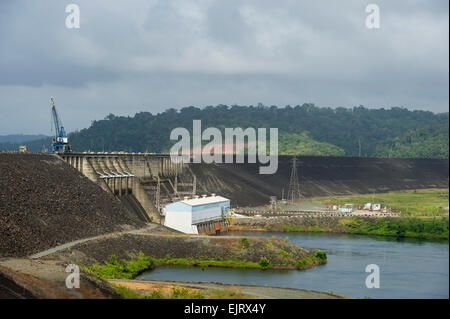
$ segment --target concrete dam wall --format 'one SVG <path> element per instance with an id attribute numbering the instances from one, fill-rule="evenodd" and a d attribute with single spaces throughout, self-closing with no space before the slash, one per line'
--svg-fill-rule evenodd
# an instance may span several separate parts
<path id="1" fill-rule="evenodd" d="M 267 175 L 259 174 L 260 163 L 248 163 L 176 164 L 171 162 L 170 156 L 161 154 L 119 154 L 113 155 L 91 154 L 72 154 L 62 156 L 66 161 L 105 189 L 115 194 L 124 194 L 124 189 L 130 189 L 145 211 L 157 222 L 162 221 L 156 206 L 160 207 L 166 203 L 189 196 L 215 193 L 230 198 L 232 206 L 254 206 L 268 204 L 271 195 L 281 199 L 283 191 L 287 194 L 292 166 L 292 156 L 279 156 L 278 169 L 275 174 Z M 297 168 L 302 197 L 307 198 L 311 197 L 377 193 L 408 189 L 433 188 L 441 188 L 448 187 L 448 178 L 449 170 L 448 159 L 375 158 L 341 157 L 299 156 Z M 124 178 L 107 177 L 111 175 L 129 174 L 133 176 Z"/>
<path id="2" fill-rule="evenodd" d="M 186 176 L 190 175 L 182 170 L 188 167 L 181 163 L 175 163 L 171 161 L 170 156 L 154 154 L 131 154 L 77 153 L 61 154 L 62 159 L 82 173 L 92 181 L 96 183 L 107 192 L 115 196 L 129 209 L 137 214 L 144 222 L 164 222 L 158 208 L 169 202 L 180 199 L 182 195 L 189 195 L 181 191 L 185 185 L 189 185 L 193 183 L 177 183 L 179 176 Z M 188 194 L 193 196 L 194 190 L 190 189 Z"/>
<path id="3" fill-rule="evenodd" d="M 88 167 L 84 165 L 84 174 L 101 185 L 105 189 L 117 194 L 123 192 L 124 184 L 133 185 L 133 194 L 147 212 L 156 222 L 161 221 L 156 206 L 160 206 L 171 201 L 181 199 L 185 196 L 189 196 L 215 193 L 230 198 L 232 206 L 254 206 L 268 204 L 271 195 L 281 199 L 283 190 L 287 195 L 292 165 L 292 156 L 279 156 L 278 170 L 274 175 L 259 175 L 260 163 L 201 164 L 176 164 L 171 162 L 170 156 L 161 154 L 148 154 L 88 155 L 64 155 L 65 160 L 75 167 L 79 161 L 73 157 L 81 156 L 84 163 L 90 163 Z M 302 197 L 307 198 L 325 196 L 380 193 L 394 190 L 447 187 L 449 170 L 448 159 L 375 158 L 339 157 L 299 156 L 297 168 Z M 114 178 L 106 178 L 112 171 L 121 174 L 126 172 L 134 175 L 130 181 L 118 181 Z"/>

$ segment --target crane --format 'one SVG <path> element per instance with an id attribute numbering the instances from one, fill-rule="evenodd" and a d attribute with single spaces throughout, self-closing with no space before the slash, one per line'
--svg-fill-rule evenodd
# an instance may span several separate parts
<path id="1" fill-rule="evenodd" d="M 53 96 L 50 100 L 51 108 L 51 116 L 55 131 L 55 135 L 52 139 L 52 153 L 66 153 L 71 151 L 70 146 L 64 127 L 57 113 Z M 53 126 L 52 129 L 53 131 Z"/>

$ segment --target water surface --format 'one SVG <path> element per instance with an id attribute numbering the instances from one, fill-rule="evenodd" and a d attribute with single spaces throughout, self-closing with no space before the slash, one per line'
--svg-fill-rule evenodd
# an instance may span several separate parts
<path id="1" fill-rule="evenodd" d="M 173 267 L 161 267 L 143 274 L 139 278 L 164 280 L 214 282 L 220 283 L 285 287 L 326 291 L 353 297 L 390 298 L 449 298 L 449 246 L 448 241 L 429 241 L 413 239 L 397 239 L 390 237 L 373 237 L 360 235 L 332 234 L 279 233 L 234 232 L 227 235 L 264 236 L 269 237 L 274 236 L 284 238 L 288 237 L 290 242 L 308 249 L 318 248 L 326 251 L 329 263 L 307 270 L 243 270 L 237 269 Z M 380 269 L 380 288 L 367 289 L 365 284 L 366 278 L 369 274 L 364 271 L 368 264 L 377 264 Z"/>

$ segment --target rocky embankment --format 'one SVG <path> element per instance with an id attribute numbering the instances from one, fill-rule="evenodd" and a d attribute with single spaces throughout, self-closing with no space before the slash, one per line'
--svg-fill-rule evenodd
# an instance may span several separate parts
<path id="1" fill-rule="evenodd" d="M 70 166 L 56 156 L 40 154 L 22 154 L 0 153 L 0 257 L 21 257 L 72 241 L 107 233 L 143 227 L 145 224 L 135 215 L 124 207 L 118 200 Z"/>
<path id="2" fill-rule="evenodd" d="M 340 157 L 298 156 L 298 174 L 302 196 L 306 198 L 312 197 L 379 193 L 397 190 L 435 188 L 446 188 L 449 184 L 449 163 L 447 159 L 381 158 Z M 189 168 L 197 176 L 197 193 L 216 193 L 231 199 L 232 206 L 256 206 L 268 204 L 271 196 L 276 196 L 281 199 L 283 188 L 286 194 L 289 183 L 292 165 L 292 156 L 279 156 L 278 169 L 275 174 L 267 175 L 259 175 L 259 167 L 267 164 L 253 163 L 189 164 Z M 191 177 L 187 174 L 186 180 L 190 181 Z"/>
<path id="3" fill-rule="evenodd" d="M 141 252 L 148 256 L 157 259 L 167 258 L 224 261 L 249 262 L 259 263 L 262 257 L 266 258 L 275 268 L 293 269 L 298 268 L 309 268 L 327 261 L 319 261 L 314 257 L 314 253 L 302 248 L 284 241 L 278 238 L 223 236 L 212 237 L 206 236 L 164 235 L 144 234 L 125 234 L 118 236 L 109 236 L 77 245 L 66 250 L 47 255 L 44 259 L 56 259 L 83 265 L 90 265 L 97 262 L 102 263 L 108 261 L 112 253 L 119 259 L 129 260 Z M 299 259 L 303 261 L 302 265 L 298 266 Z"/>

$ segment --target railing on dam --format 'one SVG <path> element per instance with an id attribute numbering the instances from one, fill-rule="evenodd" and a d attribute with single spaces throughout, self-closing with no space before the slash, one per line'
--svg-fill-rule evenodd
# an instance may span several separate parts
<path id="1" fill-rule="evenodd" d="M 236 210 L 235 212 L 238 214 L 248 216 L 274 217 L 282 216 L 301 217 L 352 217 L 356 216 L 363 217 L 400 217 L 400 214 L 396 213 L 378 213 L 374 212 L 358 213 L 344 213 L 332 211 L 277 211 L 270 211 L 248 210 Z"/>
<path id="2" fill-rule="evenodd" d="M 137 153 L 117 152 L 73 152 L 69 153 L 65 153 L 59 155 L 65 157 L 77 156 L 90 157 L 108 157 L 129 156 L 138 156 L 153 157 L 170 158 L 170 154 L 160 153 Z"/>
<path id="3" fill-rule="evenodd" d="M 81 171 L 83 168 L 83 162 L 88 161 L 93 161 L 99 173 L 105 178 L 113 177 L 111 172 L 119 171 L 126 172 L 140 178 L 154 178 L 160 176 L 174 176 L 183 172 L 186 164 L 172 161 L 170 154 L 142 153 L 108 152 L 80 152 L 76 153 L 69 153 L 59 154 L 60 157 L 73 166 Z M 112 164 L 111 166 L 111 161 L 120 163 L 120 165 Z"/>

